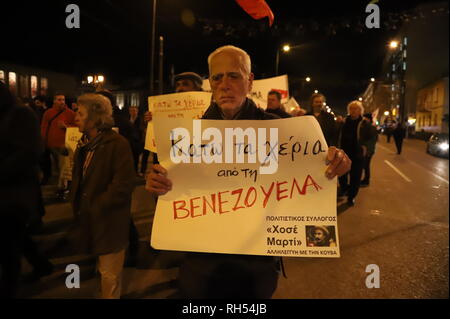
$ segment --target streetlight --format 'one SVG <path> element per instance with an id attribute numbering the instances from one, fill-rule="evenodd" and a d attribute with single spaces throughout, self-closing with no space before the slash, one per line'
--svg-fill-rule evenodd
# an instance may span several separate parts
<path id="1" fill-rule="evenodd" d="M 292 46 L 288 44 L 284 44 L 281 48 L 282 51 L 286 53 L 290 51 L 290 50 L 295 48 L 300 47 L 300 45 L 296 45 Z M 278 47 L 277 46 L 276 55 L 276 62 L 275 75 L 278 75 L 279 63 L 280 55 L 279 57 L 280 52 L 280 48 Z"/>
<path id="2" fill-rule="evenodd" d="M 306 82 L 310 82 L 311 80 L 311 78 L 310 77 L 306 77 L 305 81 L 306 79 Z"/>
<path id="3" fill-rule="evenodd" d="M 390 112 L 389 111 L 385 111 L 384 114 L 386 116 L 388 116 Z"/>
<path id="4" fill-rule="evenodd" d="M 360 98 L 357 100 L 362 101 L 363 100 L 362 97 L 358 97 Z"/>
<path id="5" fill-rule="evenodd" d="M 375 78 L 372 77 L 370 80 L 371 82 L 375 82 Z"/>
<path id="6" fill-rule="evenodd" d="M 391 41 L 389 45 L 391 49 L 396 49 L 398 46 L 398 41 L 394 40 L 392 41 Z"/>
<path id="7" fill-rule="evenodd" d="M 315 92 L 317 95 L 318 91 L 319 90 L 314 90 L 314 94 Z"/>
<path id="8" fill-rule="evenodd" d="M 90 75 L 88 76 L 87 77 L 87 83 L 91 85 L 97 89 L 101 89 L 105 81 L 105 77 L 102 75 Z"/>

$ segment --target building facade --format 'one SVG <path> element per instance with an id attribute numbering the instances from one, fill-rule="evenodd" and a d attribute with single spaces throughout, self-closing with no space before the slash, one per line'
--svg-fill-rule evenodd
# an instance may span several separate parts
<path id="1" fill-rule="evenodd" d="M 433 82 L 418 90 L 416 106 L 416 131 L 437 132 L 448 132 L 448 76 L 437 81 Z"/>
<path id="2" fill-rule="evenodd" d="M 76 96 L 77 92 L 77 82 L 74 76 L 47 70 L 8 63 L 0 61 L 0 78 L 16 96 L 22 99 L 33 98 L 38 95 L 42 95 L 50 97 L 56 92 L 60 92 L 68 96 Z"/>

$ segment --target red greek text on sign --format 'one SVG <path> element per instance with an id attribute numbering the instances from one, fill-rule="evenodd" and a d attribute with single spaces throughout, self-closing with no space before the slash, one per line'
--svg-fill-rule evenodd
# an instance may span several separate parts
<path id="1" fill-rule="evenodd" d="M 180 219 L 184 219 L 189 217 L 193 218 L 207 215 L 209 213 L 217 213 L 222 214 L 236 211 L 240 209 L 253 207 L 256 203 L 258 198 L 258 192 L 256 188 L 252 186 L 245 190 L 240 188 L 230 191 L 225 191 L 212 194 L 208 196 L 195 197 L 188 200 L 179 200 L 173 201 L 173 212 L 174 220 Z M 308 187 L 312 187 L 317 191 L 322 190 L 321 186 L 317 184 L 311 176 L 307 175 L 301 188 L 295 177 L 290 183 L 290 188 L 288 188 L 289 181 L 277 182 L 272 182 L 269 187 L 259 186 L 261 190 L 263 198 L 262 203 L 262 208 L 265 208 L 270 200 L 275 201 L 280 201 L 287 198 L 291 199 L 295 196 L 306 195 Z"/>

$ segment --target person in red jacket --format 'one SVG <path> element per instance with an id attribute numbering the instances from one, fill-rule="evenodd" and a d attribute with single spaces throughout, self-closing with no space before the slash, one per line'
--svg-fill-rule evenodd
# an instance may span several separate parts
<path id="1" fill-rule="evenodd" d="M 61 173 L 64 166 L 65 156 L 65 135 L 67 127 L 75 126 L 75 113 L 66 106 L 65 101 L 65 95 L 58 93 L 54 95 L 53 107 L 44 113 L 41 125 L 41 133 L 44 140 L 45 146 L 49 151 L 55 165 L 58 178 L 58 183 L 59 193 L 65 189 L 61 178 Z"/>

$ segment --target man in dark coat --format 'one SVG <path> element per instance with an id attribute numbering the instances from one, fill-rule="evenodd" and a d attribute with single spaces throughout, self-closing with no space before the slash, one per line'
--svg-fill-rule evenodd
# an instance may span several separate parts
<path id="1" fill-rule="evenodd" d="M 276 289 L 278 278 L 278 259 L 271 256 L 256 256 L 227 254 L 189 253 L 182 265 L 180 271 L 180 286 L 184 297 L 191 298 L 270 298 Z M 215 51 L 208 57 L 210 76 L 210 80 L 214 101 L 202 117 L 206 119 L 227 120 L 267 120 L 279 118 L 275 115 L 268 113 L 256 106 L 254 102 L 246 97 L 251 90 L 254 76 L 251 72 L 251 63 L 250 58 L 246 52 L 233 46 L 224 46 Z M 172 182 L 167 177 L 167 169 L 156 163 L 147 177 L 146 189 L 153 194 L 163 195 L 172 189 Z M 331 168 L 329 179 L 346 172 L 350 167 L 348 158 L 342 151 L 330 148 L 329 159 L 336 169 Z"/>
<path id="2" fill-rule="evenodd" d="M 132 154 L 129 144 L 125 139 L 111 129 L 113 125 L 111 104 L 107 98 L 98 94 L 86 94 L 78 98 L 79 109 L 76 118 L 76 124 L 84 134 L 75 153 L 71 194 L 71 200 L 75 217 L 75 225 L 70 237 L 80 254 L 92 254 L 98 257 L 98 267 L 101 278 L 101 298 L 120 298 L 122 272 L 126 249 L 128 245 L 130 223 L 131 219 L 131 197 L 134 187 L 135 177 Z"/>
<path id="3" fill-rule="evenodd" d="M 275 114 L 281 118 L 288 118 L 292 117 L 291 115 L 284 110 L 281 104 L 281 94 L 277 91 L 270 91 L 268 94 L 268 102 L 266 112 L 270 113 Z"/>
<path id="4" fill-rule="evenodd" d="M 305 115 L 312 115 L 316 118 L 319 123 L 323 133 L 328 146 L 336 146 L 337 142 L 338 134 L 336 124 L 333 116 L 329 113 L 324 110 L 324 106 L 326 101 L 324 94 L 316 93 L 311 96 L 310 102 L 311 106 L 311 111 Z"/>
<path id="5" fill-rule="evenodd" d="M 139 115 L 139 108 L 136 106 L 130 106 L 128 112 L 129 110 L 129 116 L 128 120 L 130 128 L 129 141 L 133 153 L 134 165 L 136 173 L 138 175 L 138 170 L 139 158 L 144 148 L 143 133 L 143 121 L 141 115 Z"/>
<path id="6" fill-rule="evenodd" d="M 363 168 L 364 176 L 363 180 L 361 182 L 361 186 L 368 186 L 370 183 L 370 178 L 371 174 L 370 171 L 371 160 L 375 152 L 376 145 L 378 138 L 378 133 L 376 128 L 373 124 L 372 113 L 365 113 L 363 119 L 369 126 L 370 133 L 370 137 L 364 142 L 367 149 L 366 155 L 364 159 L 364 164 Z"/>
<path id="7" fill-rule="evenodd" d="M 24 106 L 18 106 L 14 97 L 4 83 L 0 80 L 0 219 L 0 298 L 13 298 L 16 294 L 21 265 L 21 256 L 23 252 L 23 243 L 27 224 L 33 219 L 37 217 L 37 210 L 39 199 L 39 187 L 38 174 L 39 160 L 43 149 L 38 120 L 32 109 Z"/>
<path id="8" fill-rule="evenodd" d="M 403 140 L 406 135 L 406 124 L 407 122 L 406 119 L 404 123 L 399 122 L 396 127 L 393 131 L 393 136 L 395 141 L 397 152 L 397 154 L 401 155 Z"/>
<path id="9" fill-rule="evenodd" d="M 340 133 L 340 145 L 352 161 L 350 172 L 340 177 L 339 182 L 341 190 L 341 195 L 347 195 L 347 202 L 349 206 L 353 206 L 360 187 L 361 177 L 364 163 L 364 159 L 367 153 L 367 143 L 373 137 L 368 123 L 362 120 L 362 114 L 364 109 L 360 101 L 355 100 L 349 103 L 348 108 L 349 115 L 347 117 Z"/>

